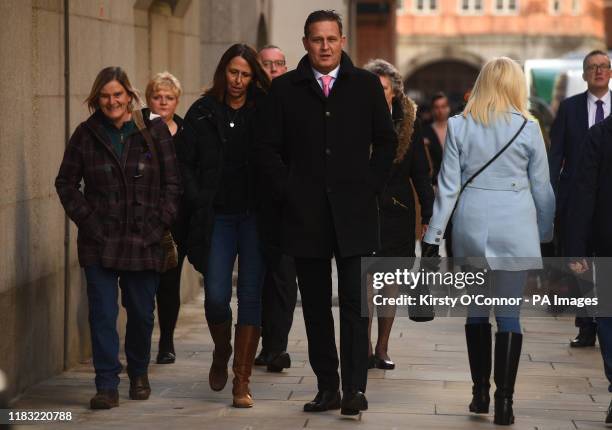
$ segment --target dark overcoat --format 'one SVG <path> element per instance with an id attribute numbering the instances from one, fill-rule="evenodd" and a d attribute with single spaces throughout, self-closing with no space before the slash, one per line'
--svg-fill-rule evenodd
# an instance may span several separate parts
<path id="1" fill-rule="evenodd" d="M 567 252 L 569 257 L 590 257 L 591 253 L 588 246 L 591 240 L 594 253 L 598 257 L 612 257 L 612 224 L 610 220 L 612 216 L 612 144 L 612 116 L 590 128 L 583 143 L 582 155 L 576 164 L 574 175 L 569 184 L 567 211 L 567 218 L 569 222 L 564 226 L 567 240 Z"/>
<path id="2" fill-rule="evenodd" d="M 327 99 L 315 78 L 307 56 L 302 59 L 297 68 L 273 80 L 271 90 L 267 98 L 258 134 L 257 161 L 271 192 L 275 193 L 281 204 L 281 243 L 283 252 L 295 257 L 328 258 L 335 252 L 343 257 L 372 254 L 380 248 L 380 229 L 377 197 L 386 182 L 395 153 L 397 139 L 382 87 L 378 77 L 354 66 L 347 55 L 343 52 L 338 76 Z"/>
<path id="3" fill-rule="evenodd" d="M 172 223 L 176 217 L 181 188 L 179 172 L 172 138 L 165 123 L 159 118 L 150 121 L 145 115 L 145 122 L 155 144 L 154 148 L 149 147 L 140 131 L 136 130 L 125 139 L 122 157 L 118 157 L 104 128 L 103 113 L 97 111 L 75 129 L 66 149 L 55 184 L 60 200 L 67 214 L 78 227 L 78 255 L 81 266 L 98 265 L 109 269 L 131 271 L 150 270 L 161 271 L 164 259 L 160 241 L 164 232 Z M 80 190 L 82 180 L 85 188 Z"/>
<path id="4" fill-rule="evenodd" d="M 429 166 L 425 151 L 420 121 L 414 117 L 416 108 L 412 102 L 407 103 L 405 107 L 399 102 L 394 102 L 392 117 L 397 131 L 403 145 L 408 144 L 408 148 L 400 159 L 394 161 L 389 179 L 380 198 L 382 251 L 381 256 L 396 257 L 410 257 L 415 255 L 415 246 L 416 206 L 414 196 L 414 190 L 420 202 L 421 212 L 420 224 L 428 224 L 433 211 L 434 194 L 429 171 Z M 407 135 L 404 129 L 407 121 L 413 121 L 412 134 Z M 411 111 L 404 114 L 404 109 Z"/>
<path id="5" fill-rule="evenodd" d="M 186 114 L 181 132 L 177 137 L 177 151 L 184 188 L 184 203 L 189 221 L 184 242 L 180 244 L 185 251 L 191 264 L 202 274 L 206 274 L 215 215 L 214 204 L 216 193 L 219 188 L 227 138 L 224 131 L 227 115 L 225 106 L 211 95 L 205 95 L 193 103 Z M 263 91 L 255 87 L 250 87 L 247 98 L 247 108 L 244 114 L 241 126 L 250 128 L 245 134 L 249 140 L 246 144 L 247 149 L 251 154 L 254 131 L 254 119 L 258 103 L 264 96 Z M 254 167 L 249 162 L 249 198 L 255 199 L 256 187 Z"/>

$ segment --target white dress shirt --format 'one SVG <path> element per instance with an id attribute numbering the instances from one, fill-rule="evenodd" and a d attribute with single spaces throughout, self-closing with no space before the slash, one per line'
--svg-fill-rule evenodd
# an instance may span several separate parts
<path id="1" fill-rule="evenodd" d="M 323 84 L 320 78 L 323 76 L 331 76 L 332 78 L 329 85 L 329 90 L 331 91 L 336 80 L 339 72 L 340 65 L 338 65 L 335 69 L 326 74 L 323 74 L 318 71 L 314 68 L 312 68 L 315 78 L 322 90 Z"/>
<path id="2" fill-rule="evenodd" d="M 596 108 L 597 108 L 596 101 L 602 100 L 603 104 L 602 106 L 604 114 L 604 119 L 610 115 L 611 109 L 611 98 L 610 91 L 607 91 L 605 95 L 599 100 L 596 96 L 589 92 L 587 94 L 588 121 L 589 128 L 595 124 Z"/>

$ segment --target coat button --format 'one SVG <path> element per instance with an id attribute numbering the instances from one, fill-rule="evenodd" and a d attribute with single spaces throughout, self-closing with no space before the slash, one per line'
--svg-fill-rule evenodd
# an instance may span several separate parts
<path id="1" fill-rule="evenodd" d="M 437 235 L 441 235 L 442 233 L 441 229 L 440 231 L 439 229 L 437 232 Z"/>
<path id="2" fill-rule="evenodd" d="M 517 185 L 514 183 L 512 183 L 511 186 L 514 187 Z"/>
<path id="3" fill-rule="evenodd" d="M 326 117 L 331 117 L 331 112 L 327 111 L 325 113 Z"/>
<path id="4" fill-rule="evenodd" d="M 331 150 L 328 148 L 326 148 L 325 152 L 327 155 L 331 155 Z"/>
<path id="5" fill-rule="evenodd" d="M 439 243 L 440 241 L 439 237 L 438 239 L 437 237 L 435 240 L 436 243 Z"/>
<path id="6" fill-rule="evenodd" d="M 332 188 L 331 187 L 327 187 L 326 190 L 328 193 L 332 192 Z"/>

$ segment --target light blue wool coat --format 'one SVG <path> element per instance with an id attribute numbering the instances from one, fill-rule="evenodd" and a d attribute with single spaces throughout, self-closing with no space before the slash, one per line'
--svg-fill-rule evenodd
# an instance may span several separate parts
<path id="1" fill-rule="evenodd" d="M 452 243 L 454 257 L 485 257 L 492 270 L 527 270 L 541 267 L 540 242 L 552 241 L 555 199 L 549 178 L 549 171 L 545 144 L 538 123 L 530 119 L 510 147 L 472 182 L 466 188 L 459 199 L 453 218 Z M 438 178 L 438 191 L 431 220 L 424 241 L 433 244 L 439 244 L 456 202 L 462 185 L 479 169 L 487 163 L 514 135 L 522 125 L 523 118 L 518 111 L 510 111 L 508 115 L 502 115 L 487 126 L 477 122 L 470 116 L 457 115 L 449 119 L 443 158 Z"/>

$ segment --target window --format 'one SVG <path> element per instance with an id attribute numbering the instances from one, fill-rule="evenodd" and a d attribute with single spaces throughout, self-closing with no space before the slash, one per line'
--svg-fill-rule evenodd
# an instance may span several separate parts
<path id="1" fill-rule="evenodd" d="M 571 7 L 571 11 L 573 15 L 576 15 L 580 13 L 580 0 L 572 0 Z"/>
<path id="2" fill-rule="evenodd" d="M 438 0 L 414 0 L 414 12 L 417 13 L 425 14 L 437 12 L 438 6 Z"/>
<path id="3" fill-rule="evenodd" d="M 561 9 L 561 0 L 550 0 L 550 13 L 553 15 L 557 15 L 560 13 Z"/>
<path id="4" fill-rule="evenodd" d="M 518 10 L 518 0 L 495 0 L 495 4 L 494 11 L 497 14 L 516 14 Z"/>
<path id="5" fill-rule="evenodd" d="M 482 13 L 483 7 L 483 0 L 460 0 L 460 13 L 465 14 L 477 14 Z"/>

